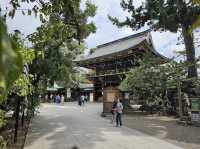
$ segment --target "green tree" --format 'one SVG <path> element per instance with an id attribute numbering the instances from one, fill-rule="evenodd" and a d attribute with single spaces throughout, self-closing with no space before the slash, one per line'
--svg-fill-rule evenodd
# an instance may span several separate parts
<path id="1" fill-rule="evenodd" d="M 42 25 L 38 27 L 36 32 L 28 36 L 29 40 L 32 42 L 33 50 L 25 48 L 17 36 L 9 37 L 4 23 L 2 19 L 0 21 L 0 31 L 1 35 L 0 38 L 1 42 L 0 53 L 0 84 L 1 90 L 0 94 L 1 98 L 0 101 L 9 90 L 13 89 L 12 92 L 14 92 L 21 96 L 26 96 L 27 94 L 30 98 L 30 102 L 28 102 L 33 110 L 33 114 L 38 100 L 37 101 L 40 86 L 37 85 L 43 84 L 46 85 L 48 80 L 52 81 L 63 81 L 66 85 L 66 86 L 70 84 L 71 80 L 77 78 L 73 76 L 74 70 L 72 60 L 84 50 L 84 39 L 91 33 L 95 32 L 96 28 L 93 22 L 88 22 L 88 18 L 93 17 L 96 11 L 96 6 L 87 1 L 86 6 L 84 10 L 80 8 L 81 0 L 51 0 L 47 1 L 39 0 L 11 0 L 10 3 L 12 8 L 10 12 L 6 10 L 5 17 L 9 16 L 9 17 L 13 18 L 16 11 L 21 11 L 24 15 L 26 10 L 29 16 L 33 13 L 40 18 Z M 20 107 L 25 102 L 18 96 L 15 97 L 16 103 L 16 109 L 15 142 L 16 140 Z M 35 1 L 35 4 L 32 9 L 18 9 L 22 3 L 30 3 Z M 23 74 L 23 64 L 29 64 L 30 68 L 28 80 L 27 75 Z M 30 95 L 33 90 L 33 95 Z"/>
<path id="2" fill-rule="evenodd" d="M 41 13 L 46 15 L 49 19 L 45 21 L 37 30 L 34 34 L 29 35 L 29 39 L 33 44 L 34 48 L 38 51 L 42 51 L 44 54 L 44 59 L 36 59 L 31 66 L 31 70 L 37 79 L 36 80 L 44 79 L 45 84 L 47 84 L 49 81 L 52 85 L 54 81 L 64 82 L 65 86 L 69 85 L 71 81 L 74 77 L 72 77 L 74 73 L 72 60 L 79 54 L 82 53 L 85 47 L 83 41 L 89 34 L 95 32 L 96 28 L 93 22 L 88 23 L 88 18 L 94 16 L 96 11 L 96 6 L 86 1 L 86 7 L 83 11 L 80 7 L 80 1 L 78 0 L 70 1 L 66 1 L 62 0 L 64 1 L 59 1 L 59 5 L 56 1 L 50 1 L 44 4 L 42 9 L 40 11 Z"/>
<path id="3" fill-rule="evenodd" d="M 20 72 L 17 80 L 15 80 L 15 81 L 9 89 L 9 92 L 13 93 L 14 92 L 20 96 L 26 96 L 32 93 L 32 85 L 31 83 L 32 75 L 30 74 L 29 73 L 27 69 L 28 69 L 28 65 L 32 63 L 32 62 L 35 58 L 35 53 L 34 49 L 26 48 L 24 42 L 24 41 L 25 40 L 21 39 L 21 35 L 22 36 L 20 32 L 16 30 L 13 34 L 10 34 L 10 38 L 14 47 L 18 50 L 16 51 L 20 54 L 22 61 L 23 66 L 23 71 Z"/>
<path id="4" fill-rule="evenodd" d="M 200 15 L 197 20 L 194 22 L 190 28 L 190 32 L 192 32 L 192 31 L 200 26 Z M 193 0 L 193 4 L 194 3 L 198 5 L 200 5 L 200 0 Z"/>
<path id="5" fill-rule="evenodd" d="M 125 90 L 131 92 L 131 93 L 136 95 L 139 97 L 148 101 L 153 101 L 157 99 L 157 97 L 158 97 L 164 101 L 168 100 L 167 95 L 167 91 L 170 89 L 177 89 L 177 93 L 180 107 L 181 107 L 179 113 L 181 117 L 182 113 L 181 98 L 180 94 L 182 89 L 183 91 L 183 81 L 186 81 L 187 66 L 184 62 L 180 62 L 178 63 L 174 61 L 170 61 L 166 63 L 163 64 L 158 61 L 154 58 L 150 57 L 146 55 L 143 60 L 140 61 L 140 66 L 137 67 L 130 70 L 126 76 L 125 80 L 123 80 L 120 86 L 122 90 Z"/>
<path id="6" fill-rule="evenodd" d="M 96 51 L 96 48 L 91 48 L 89 51 L 89 53 L 90 55 Z"/>
<path id="7" fill-rule="evenodd" d="M 10 16 L 12 19 L 15 15 L 15 11 L 22 11 L 22 14 L 26 14 L 25 11 L 29 16 L 33 13 L 41 19 L 42 25 L 38 27 L 37 31 L 29 36 L 29 40 L 33 43 L 33 48 L 36 49 L 36 58 L 31 66 L 31 72 L 34 76 L 33 85 L 37 88 L 36 82 L 39 82 L 40 78 L 45 79 L 47 85 L 47 80 L 50 80 L 50 82 L 63 78 L 63 73 L 67 73 L 64 78 L 66 82 L 71 79 L 71 72 L 73 72 L 72 65 L 72 61 L 75 57 L 77 55 L 83 52 L 84 47 L 83 44 L 85 38 L 91 33 L 95 32 L 96 28 L 93 22 L 88 22 L 88 18 L 94 16 L 96 12 L 96 6 L 92 4 L 88 1 L 85 4 L 85 9 L 80 8 L 81 0 L 59 0 L 61 1 L 52 0 L 48 1 L 26 0 L 21 1 L 17 0 L 11 0 L 10 4 L 12 8 L 11 11 L 6 11 L 5 16 Z M 25 10 L 20 8 L 22 3 L 31 3 L 32 8 Z M 44 53 L 43 59 L 40 58 L 40 55 L 38 58 L 38 53 Z M 66 49 L 64 53 L 62 49 L 64 47 Z M 62 74 L 62 77 L 58 76 Z"/>
<path id="8" fill-rule="evenodd" d="M 18 47 L 15 46 L 11 40 L 7 33 L 7 29 L 3 19 L 1 17 L 0 20 L 0 60 L 0 103 L 7 98 L 6 97 L 6 96 L 8 92 L 8 89 L 12 86 L 14 82 L 19 76 L 22 71 L 23 67 L 22 57 L 21 56 L 18 50 Z"/>
<path id="9" fill-rule="evenodd" d="M 6 61 L 5 63 L 7 67 L 4 68 L 9 73 L 7 74 L 3 74 L 1 75 L 5 75 L 6 79 L 5 82 L 6 84 L 3 95 L 4 101 L 9 100 L 6 95 L 9 94 L 16 94 L 23 97 L 28 95 L 31 94 L 32 90 L 31 78 L 29 74 L 25 72 L 25 70 L 23 66 L 30 64 L 35 57 L 34 56 L 34 50 L 25 48 L 24 43 L 24 42 L 21 38 L 20 32 L 16 30 L 13 34 L 8 35 L 7 33 L 4 34 L 7 38 L 1 41 L 4 46 L 3 45 L 1 56 L 1 60 Z M 24 115 L 24 110 L 26 107 L 21 105 L 25 105 L 25 100 L 18 102 L 20 98 L 16 98 L 16 103 L 20 104 L 11 104 L 8 106 L 7 102 L 2 103 L 4 102 L 1 101 L 1 108 L 4 104 L 5 108 L 2 109 L 5 110 L 10 110 L 16 109 L 15 107 L 16 105 L 19 107 L 21 106 L 24 108 L 21 108 L 23 114 L 22 118 Z M 15 110 L 15 116 L 18 115 L 16 118 L 17 121 L 15 130 L 17 130 L 19 117 L 19 109 L 17 110 Z M 1 111 L 0 109 L 2 117 L 1 115 L 0 118 L 0 123 L 5 122 L 4 120 L 4 116 L 2 116 L 6 113 Z M 18 60 L 20 65 L 16 65 L 19 63 L 13 63 L 16 61 L 13 61 L 13 57 Z M 9 46 L 7 46 L 7 43 L 9 43 Z M 3 72 L 3 67 L 1 71 L 2 72 Z M 11 48 L 13 49 L 8 49 Z M 5 50 L 6 52 L 3 51 Z"/>
<path id="10" fill-rule="evenodd" d="M 197 77 L 197 71 L 195 57 L 195 52 L 193 35 L 190 31 L 191 26 L 198 20 L 200 13 L 200 5 L 194 2 L 195 1 L 177 0 L 166 0 L 168 1 L 160 0 L 146 0 L 141 6 L 137 7 L 134 6 L 134 1 L 132 0 L 122 0 L 121 5 L 123 9 L 128 11 L 130 13 L 130 17 L 127 17 L 125 21 L 120 21 L 116 18 L 110 17 L 109 15 L 110 20 L 115 24 L 120 27 L 124 26 L 128 26 L 132 28 L 133 30 L 137 30 L 146 25 L 149 25 L 152 29 L 157 30 L 162 30 L 160 31 L 168 30 L 172 32 L 176 32 L 181 29 L 181 30 L 184 40 L 186 52 L 187 62 L 191 64 L 192 65 L 188 65 L 188 76 L 189 78 L 193 77 Z"/>

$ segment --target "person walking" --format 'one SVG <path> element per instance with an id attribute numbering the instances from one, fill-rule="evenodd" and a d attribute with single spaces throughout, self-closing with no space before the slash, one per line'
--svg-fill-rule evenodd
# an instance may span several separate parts
<path id="1" fill-rule="evenodd" d="M 83 106 L 85 102 L 85 97 L 82 93 L 81 98 L 81 102 Z"/>
<path id="2" fill-rule="evenodd" d="M 65 101 L 64 96 L 62 93 L 61 98 L 61 102 L 64 106 L 64 99 Z"/>
<path id="3" fill-rule="evenodd" d="M 84 95 L 82 93 L 78 100 L 79 107 L 80 105 L 81 107 L 84 103 Z"/>
<path id="4" fill-rule="evenodd" d="M 78 101 L 78 105 L 81 106 L 82 105 L 81 96 L 79 96 Z"/>
<path id="5" fill-rule="evenodd" d="M 52 104 L 53 100 L 53 94 L 50 94 L 50 101 Z"/>
<path id="6" fill-rule="evenodd" d="M 45 97 L 45 101 L 43 102 L 47 102 L 48 100 L 48 94 L 46 94 Z"/>
<path id="7" fill-rule="evenodd" d="M 116 107 L 116 124 L 117 128 L 119 125 L 121 128 L 122 124 L 122 116 L 123 106 L 120 100 L 121 99 L 118 99 Z"/>
<path id="8" fill-rule="evenodd" d="M 59 93 L 56 97 L 56 103 L 59 104 L 61 100 L 60 101 L 60 96 Z"/>
<path id="9" fill-rule="evenodd" d="M 112 117 L 111 122 L 113 125 L 116 119 L 116 110 L 117 104 L 117 100 L 115 99 L 112 104 L 112 108 L 111 111 Z"/>

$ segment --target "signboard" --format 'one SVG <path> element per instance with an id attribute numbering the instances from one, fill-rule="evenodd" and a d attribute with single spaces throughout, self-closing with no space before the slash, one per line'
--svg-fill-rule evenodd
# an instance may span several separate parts
<path id="1" fill-rule="evenodd" d="M 198 98 L 191 98 L 191 111 L 195 112 L 199 112 L 200 110 L 200 99 Z"/>
<path id="2" fill-rule="evenodd" d="M 198 98 L 191 98 L 191 120 L 194 122 L 198 122 L 199 124 L 200 120 L 200 99 Z"/>
<path id="3" fill-rule="evenodd" d="M 191 116 L 191 120 L 194 122 L 200 122 L 200 113 L 198 112 L 196 113 L 192 112 Z"/>

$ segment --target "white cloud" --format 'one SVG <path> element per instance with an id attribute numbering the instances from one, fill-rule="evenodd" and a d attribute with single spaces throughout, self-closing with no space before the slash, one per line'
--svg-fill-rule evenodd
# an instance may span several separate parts
<path id="1" fill-rule="evenodd" d="M 27 9 L 31 9 L 37 3 L 28 3 L 30 4 L 25 3 L 21 3 L 21 7 L 17 10 L 16 9 L 15 17 L 12 19 L 8 17 L 6 21 L 6 22 L 8 26 L 8 30 L 9 32 L 13 32 L 13 30 L 19 30 L 25 35 L 27 35 L 34 32 L 38 26 L 40 26 L 41 23 L 38 17 L 37 18 L 33 15 L 35 14 L 28 16 L 29 15 L 23 15 L 21 9 L 26 9 L 23 11 L 27 14 Z M 0 4 L 4 14 L 6 10 L 6 8 L 7 6 L 9 11 L 11 8 L 11 4 L 10 6 L 9 1 L 5 0 L 7 1 L 1 1 L 1 3 Z"/>

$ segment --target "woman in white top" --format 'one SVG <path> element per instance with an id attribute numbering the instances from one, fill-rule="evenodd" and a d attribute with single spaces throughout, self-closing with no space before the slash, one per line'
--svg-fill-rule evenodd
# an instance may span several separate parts
<path id="1" fill-rule="evenodd" d="M 120 100 L 118 98 L 118 100 L 116 108 L 116 124 L 117 128 L 119 125 L 121 128 L 122 124 L 122 114 L 123 106 Z"/>
<path id="2" fill-rule="evenodd" d="M 64 95 L 61 95 L 61 103 L 64 104 Z"/>

